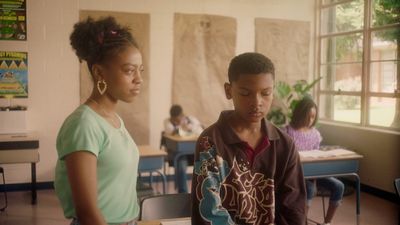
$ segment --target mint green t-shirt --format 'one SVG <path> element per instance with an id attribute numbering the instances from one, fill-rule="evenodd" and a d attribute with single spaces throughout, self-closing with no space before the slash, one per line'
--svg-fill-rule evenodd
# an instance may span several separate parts
<path id="1" fill-rule="evenodd" d="M 115 128 L 102 117 L 85 104 L 83 104 L 76 109 L 64 122 L 58 134 L 56 145 L 58 154 L 58 159 L 55 174 L 55 182 L 54 182 L 56 193 L 61 203 L 66 218 L 74 218 L 76 215 L 74 207 L 64 159 L 69 154 L 78 151 L 86 151 L 94 154 L 97 158 L 97 204 L 108 224 L 114 224 L 123 223 L 133 220 L 138 216 L 139 210 L 139 206 L 137 202 L 137 197 L 136 188 L 139 154 L 137 146 L 127 131 L 121 119 L 121 128 Z"/>

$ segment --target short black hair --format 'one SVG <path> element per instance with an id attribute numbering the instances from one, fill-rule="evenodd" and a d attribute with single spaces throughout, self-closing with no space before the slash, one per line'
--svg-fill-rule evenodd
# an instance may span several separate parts
<path id="1" fill-rule="evenodd" d="M 170 111 L 170 117 L 173 118 L 178 116 L 182 114 L 183 112 L 183 110 L 181 106 L 176 104 L 175 104 L 171 106 Z"/>
<path id="2" fill-rule="evenodd" d="M 238 80 L 241 75 L 246 75 L 250 74 L 254 75 L 262 73 L 268 73 L 272 74 L 272 75 L 275 80 L 275 70 L 274 66 L 272 62 L 269 58 L 262 54 L 254 52 L 248 52 L 239 55 L 233 58 L 229 64 L 228 73 L 229 83 Z"/>
<path id="3" fill-rule="evenodd" d="M 313 107 L 316 109 L 316 118 L 311 126 L 315 126 L 316 123 L 318 118 L 318 108 L 316 104 L 310 96 L 306 96 L 297 103 L 293 111 L 291 120 L 290 124 L 293 128 L 297 129 L 308 126 L 310 119 L 310 115 L 309 113 Z"/>
<path id="4" fill-rule="evenodd" d="M 70 43 L 80 61 L 84 60 L 87 62 L 90 73 L 92 65 L 98 63 L 102 63 L 130 45 L 139 49 L 136 41 L 130 32 L 129 27 L 123 27 L 119 24 L 117 22 L 114 17 L 106 17 L 95 20 L 89 16 L 87 19 L 79 22 L 74 25 L 73 31 L 70 36 Z"/>

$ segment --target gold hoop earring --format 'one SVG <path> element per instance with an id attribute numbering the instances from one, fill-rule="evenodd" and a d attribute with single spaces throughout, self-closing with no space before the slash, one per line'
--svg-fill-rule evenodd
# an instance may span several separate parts
<path id="1" fill-rule="evenodd" d="M 105 80 L 100 80 L 102 81 L 98 81 L 97 84 L 97 88 L 100 94 L 103 95 L 105 92 L 107 88 L 107 82 L 106 84 Z M 103 88 L 101 88 L 101 85 L 103 85 Z"/>

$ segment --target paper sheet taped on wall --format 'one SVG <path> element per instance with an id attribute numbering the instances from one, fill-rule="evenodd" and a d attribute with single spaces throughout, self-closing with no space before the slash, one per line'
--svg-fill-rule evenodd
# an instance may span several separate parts
<path id="1" fill-rule="evenodd" d="M 343 149 L 334 149 L 326 151 L 319 150 L 301 151 L 299 153 L 302 158 L 320 158 L 331 157 L 340 156 L 353 155 L 356 153 L 354 152 L 349 150 Z"/>

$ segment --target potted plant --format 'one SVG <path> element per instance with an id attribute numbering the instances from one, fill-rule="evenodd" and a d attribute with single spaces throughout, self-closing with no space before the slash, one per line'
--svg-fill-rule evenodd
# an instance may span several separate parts
<path id="1" fill-rule="evenodd" d="M 293 85 L 289 85 L 289 84 L 283 81 L 278 81 L 275 86 L 275 91 L 274 95 L 275 100 L 273 105 L 270 110 L 267 116 L 267 119 L 276 125 L 282 127 L 288 124 L 292 115 L 292 113 L 298 102 L 304 97 L 310 95 L 309 92 L 322 78 L 321 76 L 310 83 L 304 80 L 296 81 Z"/>

